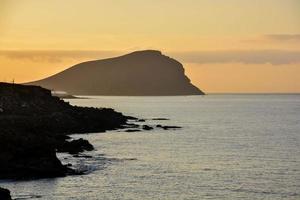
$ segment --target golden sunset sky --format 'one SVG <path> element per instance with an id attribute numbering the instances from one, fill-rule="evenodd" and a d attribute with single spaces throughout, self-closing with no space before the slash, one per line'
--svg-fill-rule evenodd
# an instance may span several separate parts
<path id="1" fill-rule="evenodd" d="M 152 49 L 161 50 L 163 54 L 168 55 L 182 62 L 188 75 L 193 83 L 207 93 L 254 93 L 258 92 L 279 93 L 287 93 L 300 92 L 300 0 L 150 0 L 50 0 L 0 0 L 0 81 L 10 81 L 14 80 L 19 83 L 41 79 L 70 67 L 80 62 L 95 59 L 100 59 L 124 54 L 137 50 Z"/>

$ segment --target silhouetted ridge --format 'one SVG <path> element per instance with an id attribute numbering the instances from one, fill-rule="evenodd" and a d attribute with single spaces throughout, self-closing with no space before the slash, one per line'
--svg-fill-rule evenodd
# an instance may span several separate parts
<path id="1" fill-rule="evenodd" d="M 141 55 L 148 56 L 161 56 L 162 54 L 162 52 L 157 50 L 145 50 L 141 51 L 137 51 L 124 55 L 125 56 Z"/>
<path id="2" fill-rule="evenodd" d="M 143 51 L 138 51 L 118 57 L 100 60 L 84 62 L 76 65 L 55 75 L 39 81 L 28 83 L 34 85 L 39 85 L 46 88 L 59 91 L 64 91 L 70 94 L 85 95 L 124 95 L 129 96 L 133 95 L 142 96 L 147 95 L 151 96 L 168 95 L 200 95 L 204 93 L 192 84 L 189 79 L 185 76 L 183 67 L 181 63 L 171 58 L 164 55 L 159 51 L 153 50 L 147 50 Z"/>

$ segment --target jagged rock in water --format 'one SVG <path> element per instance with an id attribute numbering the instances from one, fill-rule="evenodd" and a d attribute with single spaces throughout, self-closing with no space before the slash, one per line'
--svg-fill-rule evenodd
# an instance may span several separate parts
<path id="1" fill-rule="evenodd" d="M 179 129 L 183 127 L 177 126 L 165 126 L 158 124 L 160 125 L 156 125 L 157 128 L 161 128 L 165 130 L 174 129 Z"/>
<path id="2" fill-rule="evenodd" d="M 142 128 L 144 130 L 152 130 L 154 128 L 148 125 L 143 125 Z"/>

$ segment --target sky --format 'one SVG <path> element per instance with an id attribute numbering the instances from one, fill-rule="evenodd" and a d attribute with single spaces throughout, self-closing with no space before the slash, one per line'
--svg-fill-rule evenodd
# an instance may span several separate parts
<path id="1" fill-rule="evenodd" d="M 137 50 L 152 49 L 159 50 L 183 63 L 187 74 L 193 83 L 207 93 L 300 93 L 300 0 L 153 0 L 149 1 L 137 0 L 26 0 L 0 0 L 0 81 L 14 81 L 19 83 L 36 80 L 52 75 L 80 62 L 117 56 Z"/>

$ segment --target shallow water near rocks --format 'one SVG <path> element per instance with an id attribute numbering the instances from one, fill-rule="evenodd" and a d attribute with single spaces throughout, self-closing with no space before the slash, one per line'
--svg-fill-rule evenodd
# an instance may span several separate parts
<path id="1" fill-rule="evenodd" d="M 71 104 L 80 106 L 111 107 L 125 114 L 145 119 L 160 118 L 170 118 L 163 121 L 147 120 L 138 124 L 157 125 L 176 125 L 184 128 L 176 130 L 164 130 L 157 128 L 151 131 L 134 132 L 114 131 L 84 135 L 74 135 L 74 137 L 83 137 L 89 140 L 97 150 L 84 153 L 91 156 L 75 158 L 67 154 L 59 154 L 60 159 L 65 163 L 72 163 L 75 168 L 80 167 L 87 170 L 87 175 L 26 181 L 1 181 L 0 185 L 11 190 L 13 198 L 22 199 L 146 199 L 270 199 L 300 199 L 300 95 L 208 95 L 206 96 L 160 97 L 91 97 L 87 99 L 74 99 L 68 100 Z"/>

